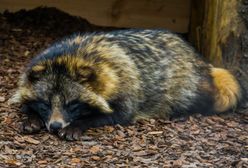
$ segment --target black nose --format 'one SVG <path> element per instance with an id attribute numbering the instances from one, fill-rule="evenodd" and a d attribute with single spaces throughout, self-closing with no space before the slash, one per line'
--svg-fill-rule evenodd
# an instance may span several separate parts
<path id="1" fill-rule="evenodd" d="M 62 128 L 62 124 L 58 122 L 54 122 L 50 124 L 50 131 L 54 132 L 58 132 L 58 130 Z"/>

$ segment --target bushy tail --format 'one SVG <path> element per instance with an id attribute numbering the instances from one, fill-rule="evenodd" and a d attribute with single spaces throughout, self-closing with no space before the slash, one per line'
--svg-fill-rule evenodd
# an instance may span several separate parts
<path id="1" fill-rule="evenodd" d="M 241 89 L 239 84 L 235 77 L 227 70 L 220 68 L 212 68 L 211 71 L 211 76 L 212 74 L 214 84 L 216 89 L 215 98 L 215 110 L 218 112 L 223 112 L 231 109 L 236 107 L 238 103 L 241 98 Z"/>

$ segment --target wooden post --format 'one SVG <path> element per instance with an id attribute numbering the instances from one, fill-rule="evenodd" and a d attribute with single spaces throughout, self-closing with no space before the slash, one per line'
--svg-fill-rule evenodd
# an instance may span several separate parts
<path id="1" fill-rule="evenodd" d="M 193 4 L 196 3 L 196 5 L 192 6 L 192 10 L 190 34 L 190 40 L 197 45 L 196 46 L 205 57 L 212 63 L 217 66 L 226 66 L 235 64 L 239 61 L 242 56 L 241 45 L 242 38 L 242 34 L 246 31 L 244 24 L 239 14 L 239 6 L 242 0 L 193 0 Z"/>

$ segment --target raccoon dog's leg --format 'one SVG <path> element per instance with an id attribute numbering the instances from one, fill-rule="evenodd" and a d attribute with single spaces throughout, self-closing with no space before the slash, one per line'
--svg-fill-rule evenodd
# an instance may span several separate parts
<path id="1" fill-rule="evenodd" d="M 44 122 L 43 122 L 38 114 L 34 112 L 28 107 L 24 105 L 23 104 L 22 110 L 25 114 L 26 113 L 28 118 L 24 121 L 21 127 L 21 130 L 23 133 L 30 134 L 39 132 L 41 129 L 45 127 Z"/>
<path id="2" fill-rule="evenodd" d="M 133 107 L 131 101 L 127 100 L 117 100 L 113 102 L 112 101 L 111 106 L 114 110 L 114 112 L 110 114 L 101 114 L 103 113 L 95 114 L 91 115 L 83 119 L 80 119 L 75 121 L 68 126 L 59 131 L 58 135 L 62 138 L 68 140 L 79 140 L 83 133 L 85 131 L 90 128 L 101 127 L 107 125 L 114 125 L 118 124 L 122 125 L 126 125 L 130 124 L 133 118 L 133 114 L 132 112 Z"/>

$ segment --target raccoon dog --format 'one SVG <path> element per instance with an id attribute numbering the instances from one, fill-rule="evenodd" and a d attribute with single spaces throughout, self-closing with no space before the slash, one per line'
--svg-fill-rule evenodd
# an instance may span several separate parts
<path id="1" fill-rule="evenodd" d="M 20 78 L 19 86 L 11 101 L 22 105 L 24 111 L 29 118 L 23 123 L 23 132 L 28 133 L 38 132 L 43 126 L 60 137 L 69 140 L 78 140 L 83 132 L 90 128 L 116 124 L 127 125 L 140 118 L 163 118 L 168 119 L 172 117 L 196 113 L 208 114 L 224 112 L 234 108 L 241 99 L 241 92 L 240 85 L 232 74 L 227 70 L 214 67 L 204 62 L 193 48 L 176 35 L 165 30 L 119 30 L 119 31 L 74 35 L 52 45 L 34 58 Z"/>

